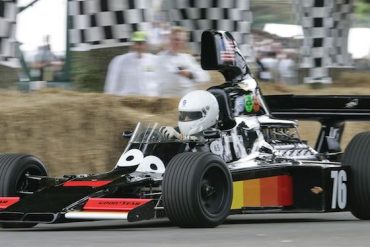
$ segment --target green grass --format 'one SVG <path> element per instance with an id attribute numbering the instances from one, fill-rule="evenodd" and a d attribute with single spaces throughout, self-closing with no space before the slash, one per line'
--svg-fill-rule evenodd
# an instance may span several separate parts
<path id="1" fill-rule="evenodd" d="M 113 48 L 96 49 L 88 51 L 79 52 L 75 51 L 71 52 L 71 60 L 72 80 L 75 84 L 75 88 L 81 91 L 99 92 L 103 91 L 105 79 L 106 74 L 108 66 L 113 57 L 126 53 L 128 51 L 128 47 L 111 47 Z"/>
<path id="2" fill-rule="evenodd" d="M 0 88 L 9 88 L 14 87 L 16 86 L 17 76 L 17 70 L 15 69 L 0 65 Z"/>

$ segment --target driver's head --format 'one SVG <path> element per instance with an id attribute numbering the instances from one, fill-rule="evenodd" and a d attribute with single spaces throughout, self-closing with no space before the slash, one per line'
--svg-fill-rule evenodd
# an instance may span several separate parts
<path id="1" fill-rule="evenodd" d="M 133 33 L 132 34 L 131 38 L 132 46 L 132 50 L 140 54 L 145 53 L 147 49 L 147 36 L 145 32 L 141 31 L 137 31 Z"/>
<path id="2" fill-rule="evenodd" d="M 179 118 L 178 125 L 181 133 L 187 136 L 193 135 L 213 126 L 217 123 L 218 118 L 219 114 L 219 106 L 217 100 L 214 95 L 207 91 L 201 90 L 196 90 L 185 95 L 180 101 L 178 108 L 179 114 Z"/>

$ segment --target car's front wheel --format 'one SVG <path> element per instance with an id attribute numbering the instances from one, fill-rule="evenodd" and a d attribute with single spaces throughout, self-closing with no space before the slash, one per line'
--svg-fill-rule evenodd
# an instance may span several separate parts
<path id="1" fill-rule="evenodd" d="M 215 227 L 222 223 L 228 215 L 230 210 L 232 198 L 232 180 L 230 172 L 222 159 L 215 155 L 207 152 L 195 153 L 188 152 L 176 155 L 169 163 L 166 169 L 163 180 L 163 199 L 165 211 L 171 222 L 176 225 L 182 227 Z"/>
<path id="2" fill-rule="evenodd" d="M 23 154 L 0 154 L 0 197 L 22 197 L 24 191 L 32 192 L 38 189 L 35 185 L 31 184 L 27 178 L 28 175 L 47 176 L 47 172 L 42 162 L 37 158 L 35 156 Z M 0 227 L 5 228 L 21 228 L 32 227 L 37 224 L 31 223 L 0 223 Z"/>

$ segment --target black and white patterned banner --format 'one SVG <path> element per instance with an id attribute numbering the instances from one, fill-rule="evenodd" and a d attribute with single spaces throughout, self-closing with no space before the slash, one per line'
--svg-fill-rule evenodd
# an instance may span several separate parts
<path id="1" fill-rule="evenodd" d="M 7 64 L 15 60 L 16 50 L 16 38 L 15 40 L 16 24 L 17 4 L 16 0 L 0 0 L 0 64 Z"/>
<path id="2" fill-rule="evenodd" d="M 353 6 L 353 0 L 315 0 L 305 1 L 295 0 L 294 5 L 295 12 L 301 25 L 302 25 L 304 34 L 304 40 L 301 52 L 301 68 L 309 68 L 309 75 L 305 78 L 305 82 L 310 83 L 331 83 L 331 79 L 329 76 L 328 68 L 347 66 L 351 65 L 351 60 L 347 50 L 347 40 L 350 22 L 350 16 Z"/>
<path id="3" fill-rule="evenodd" d="M 250 32 L 252 19 L 252 14 L 250 10 L 250 0 L 244 0 L 243 1 L 229 0 L 173 0 L 169 9 L 170 19 L 175 25 L 183 26 L 191 31 L 190 40 L 190 44 L 193 51 L 199 54 L 200 48 L 201 35 L 204 30 L 210 29 L 214 29 L 230 31 L 238 43 L 243 54 L 247 55 L 247 57 L 252 56 L 252 48 L 251 46 L 252 40 Z"/>
<path id="4" fill-rule="evenodd" d="M 130 34 L 134 31 L 139 30 L 150 31 L 152 18 L 154 14 L 154 10 L 153 5 L 159 4 L 157 0 L 69 0 L 68 3 L 70 25 L 70 43 L 74 49 L 90 49 L 115 46 L 125 44 L 129 41 Z M 173 1 L 165 1 L 163 4 L 164 8 L 168 8 L 169 18 L 172 24 L 186 27 L 191 32 L 190 39 L 190 45 L 195 53 L 199 53 L 200 47 L 201 33 L 207 29 L 219 29 L 231 31 L 239 44 L 241 49 L 244 54 L 252 54 L 250 28 L 252 17 L 249 6 L 249 0 L 238 1 L 234 0 L 203 0 L 199 1 L 191 0 L 175 0 Z"/>
<path id="5" fill-rule="evenodd" d="M 68 0 L 68 16 L 70 24 L 69 28 L 70 36 L 70 43 L 73 49 L 91 49 L 124 45 L 128 43 L 131 33 L 138 30 L 150 30 L 153 11 L 153 0 Z"/>

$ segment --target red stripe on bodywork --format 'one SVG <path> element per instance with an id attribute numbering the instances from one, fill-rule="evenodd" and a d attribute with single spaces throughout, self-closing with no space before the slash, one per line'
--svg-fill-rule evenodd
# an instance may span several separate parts
<path id="1" fill-rule="evenodd" d="M 278 181 L 279 192 L 278 195 L 278 201 L 280 205 L 287 206 L 291 206 L 293 203 L 293 184 L 292 177 L 287 175 L 282 175 L 284 176 L 279 176 Z"/>
<path id="2" fill-rule="evenodd" d="M 261 179 L 261 205 L 266 207 L 271 206 L 291 206 L 293 203 L 293 199 L 292 180 L 291 176 L 285 175 L 280 176 L 268 177 Z"/>
<path id="3" fill-rule="evenodd" d="M 0 197 L 0 209 L 4 209 L 14 204 L 20 200 L 20 198 L 18 197 Z"/>
<path id="4" fill-rule="evenodd" d="M 104 180 L 100 181 L 77 181 L 71 180 L 73 181 L 68 181 L 63 184 L 63 186 L 70 187 L 82 187 L 80 186 L 87 187 L 100 187 L 108 184 L 112 182 L 113 181 L 108 181 Z"/>
<path id="5" fill-rule="evenodd" d="M 146 199 L 128 198 L 122 199 L 124 198 L 89 198 L 85 205 L 84 204 L 83 210 L 88 210 L 109 211 L 129 211 L 150 201 L 152 200 L 150 199 Z"/>

